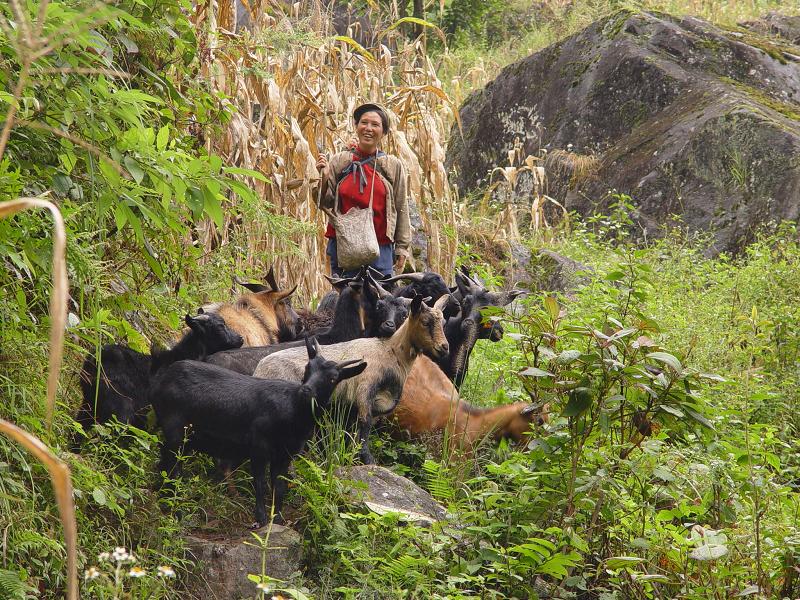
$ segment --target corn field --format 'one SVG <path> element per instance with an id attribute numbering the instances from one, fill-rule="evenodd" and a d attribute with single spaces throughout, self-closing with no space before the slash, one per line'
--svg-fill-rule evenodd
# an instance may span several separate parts
<path id="1" fill-rule="evenodd" d="M 207 149 L 227 158 L 230 164 L 260 171 L 270 183 L 250 182 L 276 213 L 313 225 L 312 233 L 295 242 L 300 252 L 290 253 L 291 241 L 273 236 L 259 223 L 235 223 L 232 215 L 221 231 L 208 222 L 202 230 L 208 244 L 215 237 L 224 244 L 229 233 L 243 227 L 249 244 L 244 266 L 259 270 L 264 256 L 285 256 L 276 267 L 281 279 L 299 283 L 306 295 L 320 297 L 330 287 L 321 274 L 326 272 L 323 230 L 325 215 L 315 207 L 319 174 L 315 166 L 319 153 L 341 151 L 353 137 L 352 109 L 367 101 L 384 104 L 392 122 L 386 151 L 402 158 L 407 170 L 410 198 L 417 204 L 428 243 L 428 267 L 446 274 L 453 271 L 457 246 L 456 203 L 445 171 L 445 141 L 458 110 L 444 90 L 426 53 L 423 38 L 408 42 L 392 25 L 377 35 L 381 42 L 367 49 L 348 36 L 334 36 L 325 7 L 318 1 L 299 2 L 289 6 L 276 2 L 250 3 L 250 29 L 237 29 L 235 0 L 219 0 L 215 3 L 196 5 L 195 30 L 202 33 L 201 71 L 215 89 L 229 97 L 234 113 L 221 139 L 207 140 Z M 315 43 L 303 43 L 288 52 L 277 53 L 265 40 L 266 32 L 281 31 L 291 34 L 301 15 L 306 15 L 304 23 L 318 38 Z"/>

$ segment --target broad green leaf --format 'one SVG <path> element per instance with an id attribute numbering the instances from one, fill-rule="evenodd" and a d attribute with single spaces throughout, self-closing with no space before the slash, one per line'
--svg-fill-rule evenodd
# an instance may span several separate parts
<path id="1" fill-rule="evenodd" d="M 702 425 L 712 430 L 716 430 L 713 425 L 707 418 L 695 411 L 691 409 L 684 407 L 685 412 L 693 419 Z"/>
<path id="2" fill-rule="evenodd" d="M 609 557 L 605 562 L 606 567 L 612 569 L 617 569 L 623 567 L 632 566 L 640 563 L 644 561 L 644 559 L 639 557 L 629 556 L 617 556 L 615 557 Z"/>
<path id="3" fill-rule="evenodd" d="M 264 174 L 258 171 L 250 169 L 238 167 L 225 167 L 223 170 L 225 174 L 232 175 L 238 175 L 247 177 L 251 177 L 257 180 L 261 181 L 265 183 L 269 183 L 270 181 Z"/>
<path id="4" fill-rule="evenodd" d="M 767 452 L 765 455 L 765 459 L 767 463 L 777 471 L 781 470 L 780 469 L 780 458 L 773 453 Z"/>
<path id="5" fill-rule="evenodd" d="M 124 203 L 120 202 L 115 206 L 114 215 L 115 219 L 115 223 L 117 230 L 122 230 L 127 222 L 128 218 L 128 211 L 127 207 Z"/>
<path id="6" fill-rule="evenodd" d="M 696 548 L 690 553 L 690 557 L 699 561 L 706 561 L 715 560 L 727 554 L 728 550 L 726 546 L 720 545 L 705 544 Z"/>
<path id="7" fill-rule="evenodd" d="M 684 418 L 685 414 L 677 408 L 671 406 L 665 405 L 661 405 L 657 408 L 660 410 L 668 413 L 679 418 Z"/>
<path id="8" fill-rule="evenodd" d="M 145 174 L 144 171 L 139 164 L 133 157 L 129 156 L 125 156 L 123 160 L 124 164 L 133 178 L 137 184 L 141 184 Z"/>
<path id="9" fill-rule="evenodd" d="M 554 377 L 553 373 L 534 367 L 527 367 L 527 368 L 519 372 L 519 376 L 530 377 Z"/>
<path id="10" fill-rule="evenodd" d="M 234 180 L 228 180 L 226 183 L 231 190 L 240 198 L 244 201 L 250 203 L 255 202 L 257 199 L 256 193 L 250 188 L 241 182 Z"/>
<path id="11" fill-rule="evenodd" d="M 669 366 L 674 372 L 679 374 L 682 372 L 683 368 L 679 360 L 671 354 L 664 352 L 653 352 L 646 355 L 646 356 Z"/>
<path id="12" fill-rule="evenodd" d="M 156 138 L 156 146 L 157 150 L 162 151 L 165 149 L 169 140 L 169 125 L 165 125 L 160 128 Z"/>
<path id="13" fill-rule="evenodd" d="M 660 510 L 655 516 L 655 521 L 670 522 L 676 515 L 670 510 Z"/>
<path id="14" fill-rule="evenodd" d="M 98 488 L 94 488 L 93 493 L 92 491 L 92 496 L 96 503 L 102 506 L 106 506 L 108 501 L 105 493 L 102 489 Z"/>
<path id="15" fill-rule="evenodd" d="M 219 196 L 205 186 L 203 187 L 204 206 L 204 210 L 218 227 L 222 227 L 224 222 L 224 217 Z"/>
<path id="16" fill-rule="evenodd" d="M 638 574 L 633 574 L 636 581 L 667 583 L 670 583 L 671 580 L 666 575 L 660 574 L 640 574 L 636 573 Z"/>
<path id="17" fill-rule="evenodd" d="M 592 402 L 591 389 L 584 387 L 578 387 L 570 392 L 568 402 L 562 413 L 563 416 L 570 417 L 578 416 L 588 410 Z"/>

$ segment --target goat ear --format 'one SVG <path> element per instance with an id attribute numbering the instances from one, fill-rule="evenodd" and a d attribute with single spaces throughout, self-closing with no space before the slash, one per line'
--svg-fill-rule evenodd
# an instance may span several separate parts
<path id="1" fill-rule="evenodd" d="M 236 284 L 246 288 L 247 289 L 252 292 L 257 293 L 265 291 L 269 291 L 269 288 L 259 283 L 254 283 L 248 282 L 238 278 L 239 277 L 234 277 L 234 281 Z"/>
<path id="2" fill-rule="evenodd" d="M 186 324 L 189 328 L 193 330 L 196 329 L 199 325 L 199 319 L 196 318 L 187 313 L 185 316 L 184 320 Z"/>
<path id="3" fill-rule="evenodd" d="M 470 285 L 461 272 L 457 272 L 455 276 L 456 286 L 458 290 L 461 294 L 463 298 L 464 297 L 472 293 L 472 290 Z"/>
<path id="4" fill-rule="evenodd" d="M 312 336 L 311 338 L 307 337 L 305 339 L 305 344 L 309 360 L 314 359 L 317 355 L 316 338 Z"/>
<path id="5" fill-rule="evenodd" d="M 199 315 L 205 314 L 205 311 L 202 306 L 198 308 L 197 313 Z"/>
<path id="6" fill-rule="evenodd" d="M 411 315 L 417 315 L 420 313 L 423 302 L 423 297 L 420 295 L 415 295 L 411 302 L 410 311 Z"/>
<path id="7" fill-rule="evenodd" d="M 538 406 L 534 404 L 528 404 L 521 409 L 519 414 L 524 416 L 532 413 L 538 409 Z"/>
<path id="8" fill-rule="evenodd" d="M 442 312 L 445 319 L 448 320 L 454 317 L 457 317 L 461 311 L 461 304 L 454 298 L 450 296 L 447 304 Z"/>
<path id="9" fill-rule="evenodd" d="M 266 276 L 265 280 L 271 288 L 271 291 L 278 291 L 279 289 L 278 285 L 275 278 L 274 271 L 274 267 L 272 264 Z"/>
<path id="10" fill-rule="evenodd" d="M 364 371 L 368 365 L 365 361 L 357 359 L 345 362 L 338 365 L 340 375 L 339 380 L 347 379 L 358 375 Z"/>
<path id="11" fill-rule="evenodd" d="M 461 310 L 465 317 L 469 315 L 473 311 L 475 304 L 475 297 L 470 294 L 463 297 L 460 306 L 461 306 Z"/>

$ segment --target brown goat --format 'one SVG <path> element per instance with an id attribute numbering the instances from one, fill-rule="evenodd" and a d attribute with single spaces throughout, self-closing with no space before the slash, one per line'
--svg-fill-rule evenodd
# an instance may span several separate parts
<path id="1" fill-rule="evenodd" d="M 297 286 L 289 290 L 279 290 L 272 267 L 266 277 L 267 285 L 245 282 L 235 278 L 235 282 L 250 290 L 231 303 L 218 302 L 204 306 L 205 312 L 213 312 L 219 314 L 230 328 L 240 334 L 244 340 L 243 346 L 264 346 L 296 339 L 300 326 L 300 320 L 290 303 L 289 298 L 296 290 Z"/>
<path id="2" fill-rule="evenodd" d="M 451 448 L 456 448 L 468 454 L 487 436 L 496 441 L 507 438 L 517 443 L 524 441 L 531 433 L 531 423 L 541 425 L 547 421 L 546 407 L 541 409 L 529 403 L 521 402 L 489 408 L 475 407 L 459 398 L 458 391 L 450 380 L 436 364 L 425 356 L 420 356 L 416 361 L 405 383 L 399 404 L 396 408 L 392 420 L 401 429 L 416 437 L 431 432 L 444 432 Z"/>

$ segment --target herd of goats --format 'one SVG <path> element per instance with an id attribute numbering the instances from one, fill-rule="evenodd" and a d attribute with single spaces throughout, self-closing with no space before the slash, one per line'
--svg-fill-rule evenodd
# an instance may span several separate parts
<path id="1" fill-rule="evenodd" d="M 416 436 L 429 432 L 444 432 L 451 446 L 467 452 L 486 438 L 522 441 L 547 417 L 538 406 L 523 402 L 488 408 L 477 408 L 460 399 L 458 391 L 467 371 L 470 354 L 478 339 L 500 340 L 504 333 L 498 319 L 484 314 L 485 308 L 507 306 L 522 291 L 491 292 L 464 268 L 455 275 L 456 286 L 450 289 L 440 275 L 432 272 L 404 274 L 388 279 L 376 279 L 370 269 L 362 269 L 354 278 L 330 279 L 334 289 L 324 297 L 316 312 L 292 309 L 290 298 L 296 289 L 280 289 L 271 268 L 264 285 L 235 280 L 248 290 L 232 302 L 210 304 L 184 319 L 189 329 L 175 347 L 146 355 L 113 343 L 86 357 L 80 379 L 84 400 L 77 417 L 85 432 L 92 423 L 113 419 L 145 429 L 151 406 L 163 435 L 159 471 L 171 477 L 179 474 L 178 452 L 183 448 L 203 452 L 232 467 L 249 459 L 254 482 L 256 527 L 267 523 L 265 469 L 269 462 L 274 518 L 278 522 L 287 485 L 285 477 L 292 461 L 312 436 L 322 412 L 331 405 L 331 397 L 356 414 L 360 461 L 374 464 L 367 440 L 375 417 L 389 417 L 394 426 Z M 389 291 L 399 280 L 409 283 Z"/>

